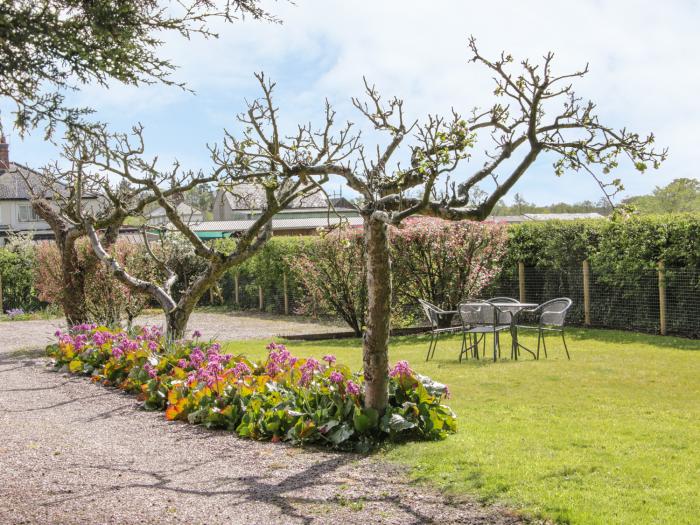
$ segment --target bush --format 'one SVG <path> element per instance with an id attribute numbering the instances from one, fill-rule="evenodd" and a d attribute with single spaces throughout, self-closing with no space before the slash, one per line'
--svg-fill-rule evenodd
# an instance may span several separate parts
<path id="1" fill-rule="evenodd" d="M 272 343 L 268 346 L 269 354 L 265 362 L 257 363 L 240 356 L 221 354 L 219 343 L 198 341 L 197 337 L 166 347 L 161 333 L 156 327 L 144 327 L 133 337 L 123 331 L 113 331 L 94 325 L 80 325 L 65 333 L 57 332 L 58 342 L 47 348 L 48 355 L 54 359 L 56 368 L 77 374 L 89 375 L 96 381 L 138 394 L 146 409 L 164 409 L 168 420 L 182 420 L 212 428 L 229 429 L 244 438 L 291 442 L 297 444 L 315 443 L 342 449 L 368 450 L 383 440 L 426 439 L 442 439 L 456 430 L 455 414 L 440 401 L 447 395 L 447 387 L 413 372 L 405 361 L 397 363 L 390 375 L 390 404 L 382 418 L 375 410 L 363 408 L 363 378 L 328 355 L 320 362 L 312 358 L 297 359 L 284 346 Z"/>
<path id="2" fill-rule="evenodd" d="M 431 218 L 414 218 L 399 229 L 393 229 L 391 235 L 393 280 L 396 285 L 394 289 L 395 301 L 401 312 L 409 312 L 416 307 L 419 299 L 423 299 L 450 311 L 461 301 L 478 295 L 499 273 L 501 260 L 504 256 L 507 234 L 506 230 L 502 225 L 469 221 L 452 222 Z"/>
<path id="3" fill-rule="evenodd" d="M 657 264 L 662 259 L 666 264 L 667 308 L 667 323 L 669 332 L 695 337 L 700 336 L 700 324 L 697 314 L 697 298 L 700 293 L 700 214 L 667 214 L 666 215 L 619 217 L 613 220 L 556 221 L 534 222 L 511 226 L 503 269 L 489 292 L 494 295 L 517 295 L 517 261 L 523 261 L 526 266 L 526 296 L 529 301 L 539 302 L 559 296 L 570 296 L 575 302 L 568 319 L 575 323 L 583 323 L 582 260 L 589 259 L 591 272 L 591 317 L 592 325 L 652 332 L 658 332 L 659 326 L 658 286 Z"/>
<path id="4" fill-rule="evenodd" d="M 2 289 L 3 303 L 0 307 L 0 312 L 11 310 L 22 310 L 26 312 L 34 311 L 42 306 L 42 302 L 38 299 L 34 285 L 34 270 L 36 263 L 36 256 L 34 247 L 26 238 L 19 236 L 11 236 L 5 247 L 0 248 L 0 276 L 2 283 Z"/>
<path id="5" fill-rule="evenodd" d="M 321 236 L 315 242 L 306 244 L 306 250 L 289 261 L 295 275 L 303 284 L 308 294 L 322 310 L 332 311 L 342 318 L 352 329 L 357 336 L 361 335 L 364 327 L 367 304 L 367 296 L 364 241 L 361 231 L 348 228 L 340 228 Z M 298 312 L 309 314 L 312 305 L 308 303 L 300 305 Z"/>
<path id="6" fill-rule="evenodd" d="M 86 310 L 90 319 L 101 324 L 116 325 L 125 319 L 129 324 L 141 312 L 148 302 L 148 296 L 134 291 L 117 280 L 109 270 L 94 255 L 87 239 L 81 239 L 76 246 L 81 270 L 85 273 L 85 299 Z M 41 242 L 37 248 L 37 263 L 35 273 L 35 283 L 41 300 L 53 304 L 60 304 L 64 293 L 75 293 L 71 290 L 65 290 L 61 269 L 61 254 L 56 244 L 52 242 Z M 157 272 L 155 265 L 145 251 L 142 245 L 130 242 L 125 239 L 118 239 L 109 252 L 135 276 L 141 278 L 148 278 Z"/>
<path id="7" fill-rule="evenodd" d="M 221 289 L 223 296 L 228 304 L 235 305 L 234 281 L 237 275 L 239 279 L 240 291 L 240 308 L 258 308 L 258 286 L 262 287 L 268 310 L 275 312 L 281 312 L 281 300 L 283 281 L 286 276 L 290 312 L 305 313 L 307 309 L 306 292 L 300 280 L 292 267 L 293 261 L 303 253 L 307 252 L 308 247 L 317 241 L 317 237 L 303 236 L 299 237 L 274 237 L 264 244 L 256 254 L 239 266 L 228 270 L 221 280 Z M 221 243 L 230 243 L 233 248 L 233 240 L 227 239 Z"/>

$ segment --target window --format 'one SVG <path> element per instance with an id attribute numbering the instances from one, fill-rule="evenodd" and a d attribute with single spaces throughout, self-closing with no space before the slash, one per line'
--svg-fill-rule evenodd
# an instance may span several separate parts
<path id="1" fill-rule="evenodd" d="M 42 220 L 35 212 L 31 205 L 18 205 L 18 218 L 19 222 L 37 222 Z"/>

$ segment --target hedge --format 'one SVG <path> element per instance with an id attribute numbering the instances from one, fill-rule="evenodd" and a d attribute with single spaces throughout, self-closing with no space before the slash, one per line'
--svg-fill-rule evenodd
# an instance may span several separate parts
<path id="1" fill-rule="evenodd" d="M 526 299 L 537 303 L 556 296 L 569 296 L 575 301 L 569 319 L 576 323 L 583 323 L 582 261 L 588 258 L 591 270 L 591 325 L 654 332 L 659 330 L 658 283 L 657 262 L 664 261 L 667 270 L 668 332 L 694 337 L 700 336 L 700 214 L 672 214 L 654 216 L 636 216 L 611 220 L 555 221 L 525 223 L 511 226 L 504 270 L 492 285 L 490 293 L 518 296 L 517 263 L 522 260 L 526 267 Z"/>

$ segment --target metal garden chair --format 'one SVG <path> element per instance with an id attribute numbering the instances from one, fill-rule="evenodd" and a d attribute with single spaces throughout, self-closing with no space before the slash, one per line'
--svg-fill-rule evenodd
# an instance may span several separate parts
<path id="1" fill-rule="evenodd" d="M 433 357 L 435 352 L 439 336 L 443 334 L 451 334 L 462 330 L 462 326 L 455 326 L 451 325 L 452 319 L 457 312 L 444 310 L 424 300 L 419 300 L 425 314 L 430 324 L 430 341 L 426 361 Z M 448 327 L 443 325 L 448 323 Z"/>
<path id="2" fill-rule="evenodd" d="M 520 302 L 516 299 L 508 297 L 494 297 L 486 300 L 486 302 L 491 303 L 518 303 Z"/>
<path id="3" fill-rule="evenodd" d="M 565 338 L 565 321 L 567 313 L 572 304 L 572 300 L 568 298 L 557 298 L 546 302 L 534 309 L 524 311 L 538 316 L 538 323 L 536 326 L 520 325 L 515 326 L 517 330 L 536 330 L 538 334 L 537 349 L 535 355 L 538 360 L 541 345 L 547 358 L 547 353 L 545 337 L 545 332 L 560 332 L 567 357 L 570 361 L 570 356 Z M 520 343 L 519 345 L 532 353 L 533 352 Z"/>
<path id="4" fill-rule="evenodd" d="M 494 361 L 496 361 L 500 351 L 499 332 L 506 330 L 510 330 L 513 317 L 512 312 L 503 310 L 490 303 L 483 301 L 478 301 L 461 303 L 458 308 L 463 327 L 463 338 L 459 361 L 471 351 L 473 357 L 479 358 L 478 346 L 483 341 L 484 357 L 486 353 L 486 334 L 493 334 Z"/>

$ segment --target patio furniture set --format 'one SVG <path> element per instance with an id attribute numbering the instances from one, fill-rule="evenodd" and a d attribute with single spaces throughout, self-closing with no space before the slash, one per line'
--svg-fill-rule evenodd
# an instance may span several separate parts
<path id="1" fill-rule="evenodd" d="M 526 303 L 507 297 L 496 297 L 486 300 L 469 300 L 458 305 L 456 310 L 444 310 L 424 300 L 419 301 L 430 323 L 430 340 L 426 361 L 433 358 L 440 335 L 462 333 L 459 361 L 470 355 L 479 360 L 479 346 L 483 346 L 482 355 L 486 357 L 486 336 L 491 335 L 493 339 L 493 358 L 495 362 L 501 354 L 500 333 L 506 331 L 511 333 L 511 358 L 517 360 L 521 349 L 531 354 L 535 360 L 540 358 L 540 347 L 547 358 L 545 334 L 549 332 L 560 333 L 568 360 L 570 357 L 564 333 L 566 315 L 573 302 L 568 298 L 556 298 L 539 305 L 534 303 Z M 518 340 L 518 332 L 525 331 L 537 331 L 538 338 L 536 351 L 529 349 Z M 537 324 L 520 324 L 523 313 L 535 316 Z M 458 315 L 458 323 L 454 322 Z"/>

